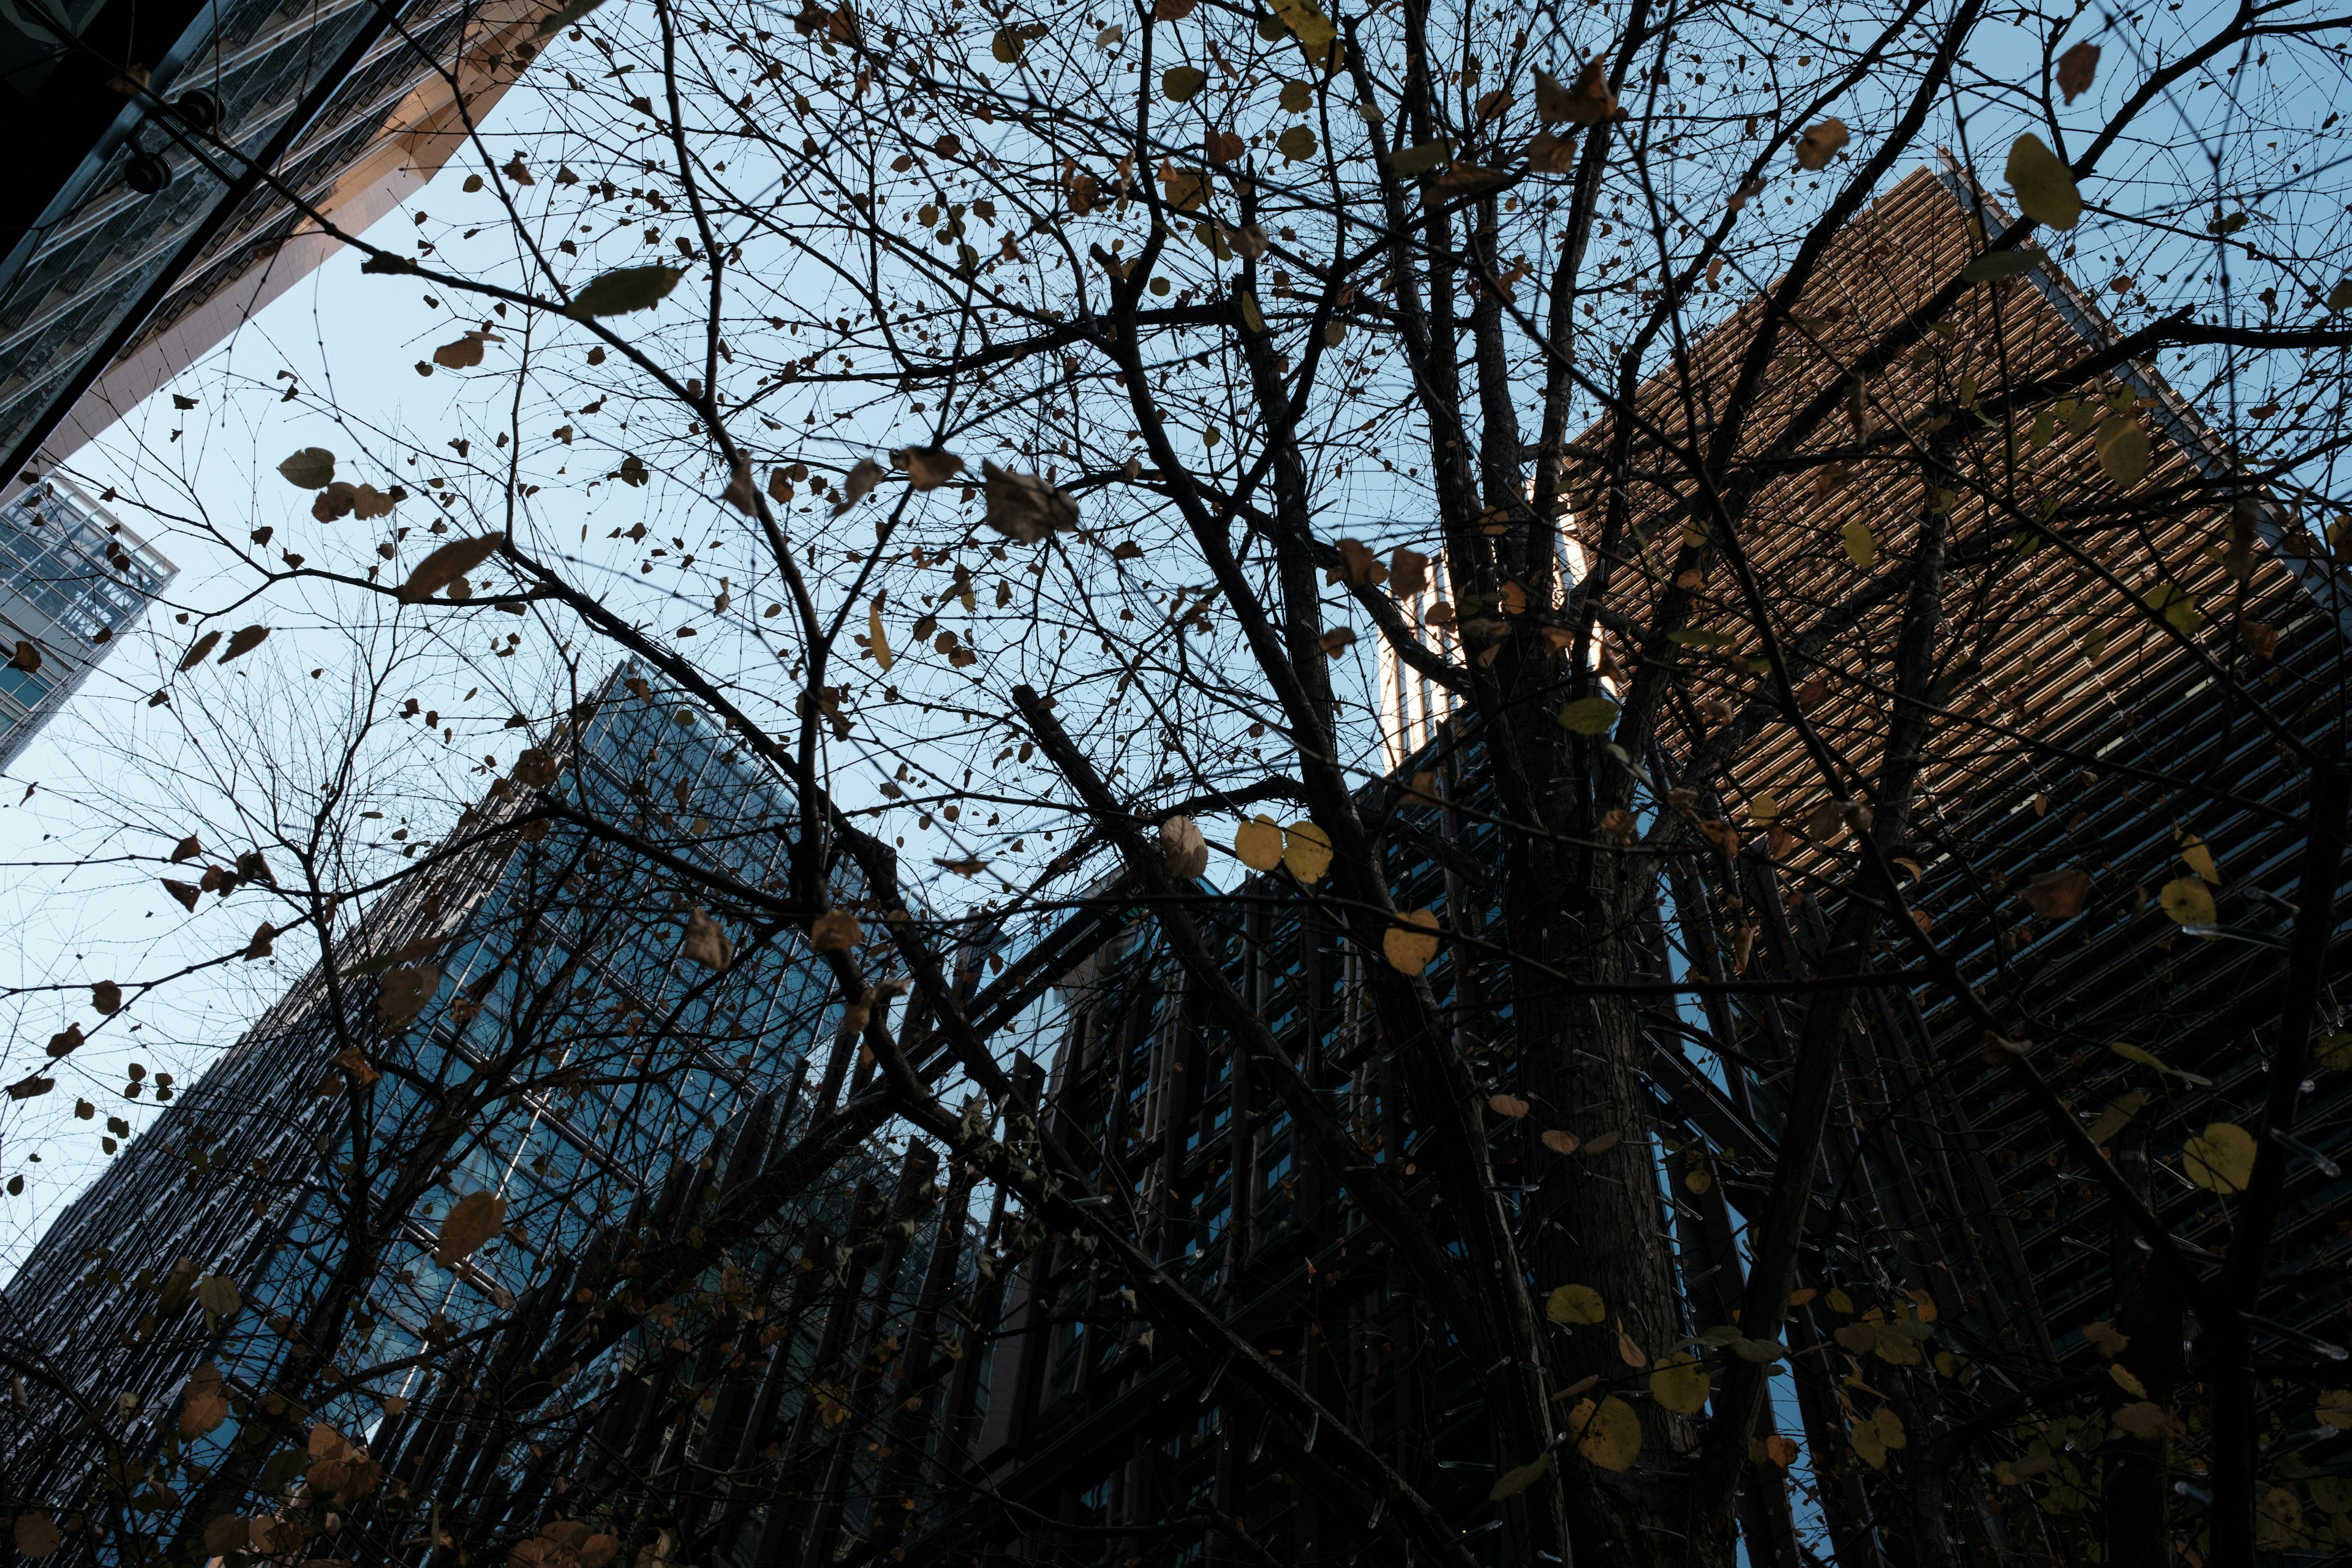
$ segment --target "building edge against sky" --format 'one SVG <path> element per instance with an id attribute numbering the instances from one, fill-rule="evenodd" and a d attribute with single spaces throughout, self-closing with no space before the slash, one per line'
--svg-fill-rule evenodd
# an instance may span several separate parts
<path id="1" fill-rule="evenodd" d="M 102 1176 L 61 1213 L 0 1298 L 0 1339 L 58 1378 L 33 1382 L 34 1405 L 0 1442 L 0 1469 L 19 1491 L 36 1483 L 78 1496 L 99 1451 L 78 1441 L 58 1389 L 100 1389 L 161 1420 L 198 1362 L 218 1364 L 232 1389 L 257 1390 L 294 1342 L 309 1293 L 341 1256 L 331 1162 L 349 1146 L 340 1119 L 353 1039 L 384 1068 L 369 1114 L 378 1147 L 402 1148 L 434 1109 L 403 1079 L 453 1089 L 525 1029 L 523 1013 L 590 1078 L 631 1079 L 607 1058 L 672 1048 L 683 1056 L 631 1085 L 493 1099 L 415 1209 L 383 1237 L 383 1289 L 369 1297 L 365 1359 L 396 1360 L 511 1305 L 541 1256 L 580 1257 L 628 1215 L 634 1223 L 680 1163 L 818 1113 L 845 1089 L 845 1053 L 835 1051 L 822 1083 L 803 1070 L 840 1010 L 830 979 L 796 930 L 734 931 L 737 960 L 716 977 L 681 955 L 682 905 L 640 897 L 636 915 L 568 906 L 562 889 L 584 878 L 619 879 L 633 874 L 571 833 L 494 835 L 527 791 L 500 779 L 472 820 L 493 834 L 372 909 L 342 944 L 340 1002 L 317 965 L 194 1084 L 134 1080 L 129 1091 L 177 1101 L 139 1137 L 108 1116 L 109 1144 L 129 1139 Z M 785 839 L 767 828 L 793 811 L 697 709 L 623 672 L 577 718 L 578 744 L 562 746 L 563 777 L 608 813 L 658 813 L 695 852 L 752 883 L 777 876 Z M 508 1205 L 505 1240 L 446 1268 L 433 1259 L 436 1220 L 465 1192 L 497 1193 Z M 421 974 L 432 998 L 411 1024 L 378 1029 L 378 996 Z M 243 1314 L 174 1314 L 211 1279 L 235 1281 Z"/>
<path id="2" fill-rule="evenodd" d="M 0 212 L 0 483 L 12 489 L 27 464 L 62 462 L 316 268 L 341 247 L 256 181 L 264 164 L 343 231 L 359 233 L 407 200 L 465 148 L 468 116 L 478 124 L 533 58 L 551 0 L 431 0 L 331 4 L 289 11 L 270 0 L 92 0 L 79 6 L 27 0 L 0 19 L 0 107 L 15 123 L 52 128 L 28 146 Z M 117 86 L 123 58 L 144 74 L 145 91 L 126 98 Z"/>

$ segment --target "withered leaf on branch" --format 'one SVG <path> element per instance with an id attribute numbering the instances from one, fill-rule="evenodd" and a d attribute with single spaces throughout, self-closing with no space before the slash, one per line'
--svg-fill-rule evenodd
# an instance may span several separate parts
<path id="1" fill-rule="evenodd" d="M 1056 531 L 1075 529 L 1079 521 L 1076 504 L 1070 498 L 1039 477 L 1008 470 L 984 460 L 982 466 L 986 501 L 985 522 L 1020 543 L 1034 543 Z"/>
<path id="2" fill-rule="evenodd" d="M 817 952 L 846 952 L 865 942 L 865 934 L 858 921 L 847 911 L 837 907 L 824 911 L 812 922 L 810 932 L 811 946 Z"/>
<path id="3" fill-rule="evenodd" d="M 1196 823 L 1187 816 L 1171 816 L 1160 826 L 1160 845 L 1167 875 L 1178 882 L 1189 882 L 1205 874 L 1208 861 L 1208 847 L 1204 837 Z"/>
<path id="4" fill-rule="evenodd" d="M 730 964 L 733 954 L 733 943 L 720 926 L 698 907 L 689 907 L 688 924 L 681 948 L 682 955 L 717 973 L 724 973 Z"/>
<path id="5" fill-rule="evenodd" d="M 833 509 L 835 516 L 839 516 L 870 493 L 886 473 L 883 466 L 869 458 L 860 459 L 844 478 L 840 489 L 840 498 Z"/>
<path id="6" fill-rule="evenodd" d="M 434 551 L 420 563 L 399 590 L 399 597 L 406 603 L 421 603 L 464 576 L 496 552 L 502 540 L 496 534 L 449 542 Z"/>
<path id="7" fill-rule="evenodd" d="M 955 454 L 938 447 L 913 447 L 894 454 L 894 461 L 908 474 L 911 489 L 927 493 L 951 482 L 963 468 L 963 459 Z"/>
<path id="8" fill-rule="evenodd" d="M 181 660 L 178 668 L 184 673 L 203 661 L 220 642 L 223 635 L 218 629 L 205 633 L 194 644 Z"/>
<path id="9" fill-rule="evenodd" d="M 470 330 L 458 339 L 436 347 L 431 355 L 435 363 L 447 369 L 464 369 L 481 365 L 485 356 L 484 345 L 489 335 L 478 330 Z"/>
<path id="10" fill-rule="evenodd" d="M 1799 166 L 1808 171 L 1817 172 L 1825 168 L 1836 153 L 1846 146 L 1851 139 L 1849 130 L 1841 120 L 1832 117 L 1823 120 L 1805 132 L 1794 145 L 1794 155 Z"/>
<path id="11" fill-rule="evenodd" d="M 224 665 L 252 650 L 270 635 L 268 626 L 251 626 L 238 630 L 230 637 L 227 646 L 217 662 Z"/>
<path id="12" fill-rule="evenodd" d="M 2071 47 L 2059 58 L 2056 81 L 2066 102 L 2071 103 L 2093 84 L 2101 52 L 2098 46 L 2084 40 Z"/>
<path id="13" fill-rule="evenodd" d="M 503 1198 L 487 1191 L 476 1191 L 458 1199 L 443 1221 L 436 1240 L 435 1261 L 445 1268 L 474 1253 L 498 1235 L 503 1226 L 507 1205 Z"/>
<path id="14" fill-rule="evenodd" d="M 414 1020 L 432 1000 L 438 988 L 441 976 L 437 966 L 425 964 L 394 968 L 386 971 L 380 981 L 377 1011 L 388 1027 L 397 1030 Z"/>
<path id="15" fill-rule="evenodd" d="M 2079 868 L 2041 873 L 2030 879 L 2019 897 L 2034 913 L 2052 920 L 2068 920 L 2081 913 L 2086 903 L 2093 884 L 2089 871 Z"/>
<path id="16" fill-rule="evenodd" d="M 1538 117 L 1548 125 L 1564 121 L 1581 126 L 1592 126 L 1612 117 L 1618 110 L 1618 98 L 1607 80 L 1606 57 L 1597 54 L 1583 63 L 1571 85 L 1563 89 L 1559 82 L 1539 69 L 1537 74 L 1537 99 Z"/>
<path id="17" fill-rule="evenodd" d="M 336 461 L 334 454 L 323 447 L 310 447 L 296 452 L 278 465 L 278 470 L 289 482 L 300 489 L 314 489 L 324 488 L 333 480 Z"/>
<path id="18" fill-rule="evenodd" d="M 581 320 L 626 313 L 650 309 L 669 295 L 684 274 L 682 270 L 659 264 L 614 269 L 597 277 L 574 296 L 569 313 Z"/>

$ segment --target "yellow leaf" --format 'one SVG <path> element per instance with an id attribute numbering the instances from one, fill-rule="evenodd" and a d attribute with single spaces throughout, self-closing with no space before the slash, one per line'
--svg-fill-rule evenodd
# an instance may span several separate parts
<path id="1" fill-rule="evenodd" d="M 2020 209 L 2026 217 L 2057 229 L 2071 230 L 2077 225 L 2082 210 L 2080 195 L 2070 170 L 2036 135 L 2028 132 L 2012 142 L 2004 174 L 2018 199 Z"/>
<path id="2" fill-rule="evenodd" d="M 1336 26 L 1313 0 L 1275 0 L 1275 13 L 1303 45 L 1313 47 L 1329 44 L 1337 37 Z"/>
<path id="3" fill-rule="evenodd" d="M 1189 100 L 1207 84 L 1206 73 L 1196 67 L 1181 65 L 1165 70 L 1161 78 L 1162 91 L 1170 100 L 1180 103 Z"/>
<path id="4" fill-rule="evenodd" d="M 1547 1452 L 1537 1460 L 1516 1468 L 1502 1476 L 1490 1490 L 1489 1501 L 1499 1501 L 1517 1496 L 1527 1490 L 1549 1473 L 1554 1467 L 1555 1458 L 1551 1452 Z"/>
<path id="5" fill-rule="evenodd" d="M 1893 1365 L 1919 1365 L 1924 1358 L 1919 1342 L 1905 1332 L 1894 1322 L 1874 1324 L 1874 1351 L 1880 1359 Z"/>
<path id="6" fill-rule="evenodd" d="M 1600 1294 L 1591 1287 L 1580 1284 L 1569 1284 L 1559 1287 L 1550 1293 L 1547 1302 L 1547 1315 L 1551 1321 L 1572 1325 L 1590 1325 L 1601 1323 L 1606 1318 L 1605 1303 Z"/>
<path id="7" fill-rule="evenodd" d="M 1276 149 L 1282 153 L 1287 163 L 1303 161 L 1314 155 L 1318 143 L 1313 131 L 1304 124 L 1288 127 L 1276 141 Z"/>
<path id="8" fill-rule="evenodd" d="M 2152 447 L 2145 426 L 2136 418 L 2128 416 L 2111 416 L 2101 425 L 2095 437 L 2095 449 L 2102 472 L 2119 488 L 2127 488 L 2138 483 L 2152 463 Z"/>
<path id="9" fill-rule="evenodd" d="M 881 616 L 880 600 L 877 599 L 869 607 L 868 627 L 871 654 L 882 672 L 887 674 L 892 668 L 894 660 Z"/>
<path id="10" fill-rule="evenodd" d="M 1254 334 L 1263 334 L 1266 329 L 1263 315 L 1253 290 L 1244 288 L 1237 292 L 1244 323 L 1247 330 Z"/>
<path id="11" fill-rule="evenodd" d="M 436 1263 L 446 1268 L 466 1258 L 498 1235 L 504 1223 L 506 1200 L 487 1191 L 477 1191 L 461 1197 L 452 1207 L 442 1224 L 434 1255 Z"/>
<path id="12" fill-rule="evenodd" d="M 1628 1403 L 1612 1395 L 1603 1397 L 1596 1406 L 1589 1400 L 1580 1401 L 1570 1413 L 1570 1428 L 1580 1433 L 1576 1445 L 1580 1454 L 1595 1467 L 1613 1471 L 1629 1470 L 1638 1456 L 1643 1439 L 1639 1416 Z"/>
<path id="13" fill-rule="evenodd" d="M 1874 540 L 1867 524 L 1858 520 L 1846 523 L 1842 531 L 1843 544 L 1848 556 L 1856 566 L 1866 569 L 1874 563 L 1875 556 Z"/>
<path id="14" fill-rule="evenodd" d="M 2121 1363 L 2110 1364 L 2108 1371 L 2111 1380 L 2126 1393 L 2138 1399 L 2147 1398 L 2147 1390 L 2138 1378 Z"/>
<path id="15" fill-rule="evenodd" d="M 2152 1095 L 2143 1090 L 2134 1090 L 2116 1099 L 2086 1131 L 2093 1143 L 2103 1144 L 2110 1142 L 2150 1100 Z"/>
<path id="16" fill-rule="evenodd" d="M 2212 925 L 2216 920 L 2216 910 L 2210 890 L 2200 878 L 2184 877 L 2167 883 L 2159 892 L 2159 901 L 2165 913 L 2179 925 Z"/>
<path id="17" fill-rule="evenodd" d="M 2151 1068 L 2195 1086 L 2210 1086 L 2211 1080 L 2202 1076 L 2173 1068 L 2149 1051 L 2126 1042 L 2117 1041 L 2111 1044 L 2110 1050 L 2125 1058 Z"/>
<path id="18" fill-rule="evenodd" d="M 1592 695 L 1568 703 L 1555 714 L 1556 721 L 1572 732 L 1589 736 L 1597 735 L 1609 731 L 1615 722 L 1620 711 L 1618 704 L 1604 696 Z"/>
<path id="19" fill-rule="evenodd" d="M 2314 1056 L 2318 1065 L 2331 1070 L 2352 1068 L 2352 1031 L 2334 1030 L 2321 1037 L 2314 1044 Z"/>
<path id="20" fill-rule="evenodd" d="M 1841 1346 L 1855 1355 L 1868 1354 L 1877 1343 L 1877 1325 L 1864 1322 L 1843 1325 L 1834 1331 L 1833 1337 Z"/>
<path id="21" fill-rule="evenodd" d="M 2181 859 L 2206 882 L 2218 886 L 2221 880 L 2217 866 L 2209 847 L 2196 835 L 2183 834 L 2179 837 Z"/>
<path id="22" fill-rule="evenodd" d="M 1826 1301 L 1832 1310 L 1842 1314 L 1851 1315 L 1854 1310 L 1850 1297 L 1843 1288 L 1832 1286 L 1826 1293 Z"/>
<path id="23" fill-rule="evenodd" d="M 1281 862 L 1283 856 L 1282 834 L 1279 826 L 1269 818 L 1261 815 L 1242 825 L 1234 836 L 1234 851 L 1248 868 L 1258 871 L 1270 870 Z"/>
<path id="24" fill-rule="evenodd" d="M 2253 1137 L 2244 1128 L 2230 1122 L 2210 1123 L 2201 1133 L 2188 1140 L 2182 1151 L 2184 1173 L 2198 1185 L 2223 1194 L 2243 1191 L 2250 1181 L 2258 1151 Z"/>
<path id="25" fill-rule="evenodd" d="M 1301 820 L 1289 825 L 1283 830 L 1285 841 L 1281 858 L 1283 864 L 1303 883 L 1314 883 L 1328 870 L 1332 857 L 1329 836 L 1312 821 Z"/>
<path id="26" fill-rule="evenodd" d="M 1860 1421 L 1850 1429 L 1850 1443 L 1854 1452 L 1874 1469 L 1885 1470 L 1887 1460 L 1887 1450 L 1882 1435 L 1874 1421 Z"/>
<path id="27" fill-rule="evenodd" d="M 1449 141 L 1442 139 L 1409 147 L 1402 147 L 1386 155 L 1385 162 L 1400 175 L 1413 175 L 1426 174 L 1435 169 L 1451 156 L 1452 148 Z"/>
<path id="28" fill-rule="evenodd" d="M 1711 1393 L 1711 1377 L 1703 1363 L 1685 1352 L 1659 1361 L 1648 1380 L 1653 1398 L 1665 1409 L 1682 1415 L 1697 1415 L 1704 1407 Z"/>
<path id="29" fill-rule="evenodd" d="M 1390 965 L 1407 974 L 1420 975 L 1435 957 L 1440 946 L 1437 916 L 1431 910 L 1424 909 L 1401 914 L 1398 918 L 1402 923 L 1390 925 L 1383 933 L 1383 952 Z"/>
<path id="30" fill-rule="evenodd" d="M 2340 1431 L 2352 1429 L 2352 1389 L 2335 1389 L 2323 1392 L 2318 1397 L 2315 1415 L 2323 1424 Z"/>
<path id="31" fill-rule="evenodd" d="M 2161 615 L 2168 625 L 2185 636 L 2193 635 L 2204 622 L 2199 601 L 2184 589 L 2168 583 L 2159 582 L 2141 595 L 2142 601 L 2149 609 Z"/>
<path id="32" fill-rule="evenodd" d="M 2085 1325 L 2082 1331 L 2084 1339 L 2099 1350 L 2105 1358 L 2113 1359 L 2127 1347 L 2131 1338 L 2115 1329 L 2110 1321 L 2099 1321 Z"/>
<path id="33" fill-rule="evenodd" d="M 2165 1435 L 2168 1425 L 2167 1414 L 2161 1406 L 2148 1401 L 2143 1400 L 2121 1406 L 2112 1413 L 2111 1420 L 2115 1426 L 2131 1436 L 2144 1440 L 2154 1440 Z"/>
<path id="34" fill-rule="evenodd" d="M 1900 1449 L 1907 1447 L 1907 1434 L 1898 1415 L 1891 1407 L 1884 1406 L 1874 1415 L 1873 1423 L 1885 1447 L 1891 1449 Z"/>

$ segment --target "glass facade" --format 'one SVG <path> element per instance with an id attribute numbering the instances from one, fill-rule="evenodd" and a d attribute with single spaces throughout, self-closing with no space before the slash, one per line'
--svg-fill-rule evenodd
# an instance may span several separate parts
<path id="1" fill-rule="evenodd" d="M 103 658 L 116 637 L 131 629 L 177 573 L 174 566 L 78 487 L 54 475 L 19 489 L 0 510 L 0 637 L 10 647 L 28 641 L 41 657 L 38 670 L 0 668 L 0 768 L 5 768 Z"/>
<path id="2" fill-rule="evenodd" d="M 356 1437 L 371 1430 L 426 1368 L 397 1368 L 483 1329 L 531 1284 L 649 1225 L 688 1226 L 719 1164 L 757 1154 L 770 1134 L 802 1125 L 844 1087 L 838 1050 L 822 1082 L 803 1072 L 813 1050 L 838 1037 L 839 1000 L 795 925 L 723 913 L 733 960 L 720 972 L 683 954 L 691 907 L 676 860 L 750 889 L 780 889 L 793 801 L 698 708 L 624 671 L 547 743 L 562 772 L 544 795 L 664 847 L 659 856 L 632 855 L 573 828 L 517 819 L 536 797 L 526 783 L 503 778 L 396 891 L 347 929 L 346 938 L 60 1216 L 0 1301 L 0 1332 L 77 1390 L 96 1389 L 163 1420 L 194 1366 L 210 1361 L 239 1394 L 257 1394 L 334 1310 L 346 1313 L 336 1362 L 396 1369 L 320 1413 Z M 55 1495 L 77 1495 L 99 1455 L 37 1415 L 0 1437 L 0 1464 L 16 1481 Z M 504 1202 L 499 1235 L 461 1260 L 436 1262 L 436 1237 L 452 1207 L 474 1193 Z M 214 1276 L 234 1281 L 243 1308 L 220 1318 L 191 1305 L 193 1286 Z M 374 1252 L 372 1265 L 351 1268 L 355 1236 Z M 204 1441 L 215 1450 L 236 1436 L 233 1421 Z"/>

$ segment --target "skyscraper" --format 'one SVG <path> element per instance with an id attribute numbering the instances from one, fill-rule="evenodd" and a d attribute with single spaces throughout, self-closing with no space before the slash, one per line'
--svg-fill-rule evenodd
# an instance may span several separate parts
<path id="1" fill-rule="evenodd" d="M 18 491 L 0 510 L 0 637 L 13 658 L 0 668 L 0 769 L 5 769 L 106 656 L 117 636 L 130 628 L 175 576 L 176 568 L 80 489 L 54 474 Z"/>
<path id="2" fill-rule="evenodd" d="M 29 1403 L 0 1432 L 0 1472 L 18 1495 L 83 1511 L 95 1537 L 125 1495 L 99 1471 L 109 1441 L 159 1436 L 193 1368 L 214 1365 L 231 1395 L 259 1398 L 279 1368 L 331 1331 L 340 1365 L 394 1364 L 476 1330 L 511 1304 L 543 1258 L 578 1258 L 664 1196 L 675 1211 L 718 1153 L 754 1158 L 766 1131 L 799 1122 L 844 1090 L 845 1052 L 818 1055 L 833 1076 L 813 1083 L 800 1070 L 841 1009 L 796 929 L 730 915 L 716 925 L 659 865 L 531 816 L 541 791 L 636 828 L 666 849 L 753 887 L 775 879 L 794 805 L 692 704 L 625 673 L 522 758 L 412 876 L 358 919 L 336 921 L 332 960 L 316 966 L 61 1214 L 0 1300 L 0 1340 L 29 1381 Z M 455 1258 L 436 1248 L 454 1209 L 499 1205 L 488 1243 Z M 372 1426 L 413 1374 L 320 1410 L 355 1435 Z M 134 1067 L 126 1095 L 172 1099 L 175 1089 Z M 270 877 L 266 864 L 241 859 L 230 881 Z M 79 1424 L 93 1402 L 111 1414 L 100 1429 Z"/>
<path id="3" fill-rule="evenodd" d="M 9 481 L 40 451 L 61 460 L 317 266 L 337 245 L 261 180 L 265 171 L 347 232 L 362 231 L 431 179 L 465 145 L 466 116 L 486 113 L 535 55 L 547 0 L 415 0 L 286 9 L 269 1 L 24 0 L 0 16 L 0 114 L 21 128 L 15 174 L 0 202 L 0 484 Z"/>

